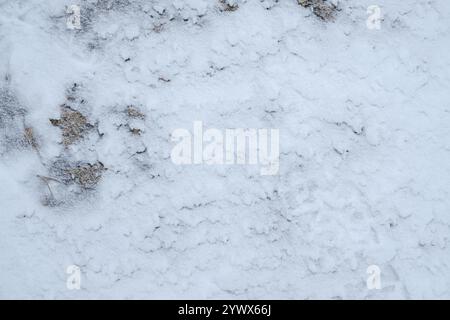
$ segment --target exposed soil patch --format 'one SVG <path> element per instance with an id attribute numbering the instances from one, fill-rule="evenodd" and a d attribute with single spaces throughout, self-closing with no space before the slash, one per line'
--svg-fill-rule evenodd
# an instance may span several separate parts
<path id="1" fill-rule="evenodd" d="M 24 148 L 26 144 L 24 140 L 23 133 L 26 111 L 20 104 L 13 92 L 7 87 L 0 87 L 0 142 L 1 140 L 0 149 L 0 155 L 11 150 Z"/>
<path id="2" fill-rule="evenodd" d="M 145 115 L 137 108 L 135 106 L 129 105 L 126 110 L 128 117 L 138 119 L 145 119 Z"/>
<path id="3" fill-rule="evenodd" d="M 70 145 L 79 140 L 89 131 L 95 127 L 89 123 L 86 117 L 78 111 L 74 110 L 70 107 L 64 104 L 61 108 L 61 119 L 50 119 L 51 124 L 58 127 L 62 130 L 62 142 L 64 146 Z"/>
<path id="4" fill-rule="evenodd" d="M 325 21 L 330 21 L 334 20 L 336 12 L 338 11 L 338 7 L 334 4 L 326 0 L 297 0 L 300 5 L 306 8 L 311 8 L 313 13 L 318 17 Z"/>
<path id="5" fill-rule="evenodd" d="M 26 127 L 24 131 L 24 139 L 27 145 L 31 146 L 33 149 L 38 150 L 39 148 L 39 147 L 33 128 L 29 127 Z"/>
<path id="6" fill-rule="evenodd" d="M 43 205 L 53 207 L 63 205 L 71 205 L 78 201 L 86 199 L 90 197 L 101 179 L 104 171 L 107 170 L 102 163 L 98 161 L 94 163 L 81 162 L 73 163 L 61 158 L 51 164 L 49 171 L 49 176 L 38 175 L 37 177 L 43 182 L 48 190 L 47 194 L 43 197 L 42 202 Z"/>
<path id="7" fill-rule="evenodd" d="M 50 171 L 52 175 L 51 179 L 59 182 L 65 185 L 75 184 L 85 189 L 93 189 L 98 183 L 101 179 L 103 173 L 106 169 L 102 163 L 98 161 L 92 164 L 83 162 L 70 163 L 63 159 L 59 159 L 52 164 Z"/>

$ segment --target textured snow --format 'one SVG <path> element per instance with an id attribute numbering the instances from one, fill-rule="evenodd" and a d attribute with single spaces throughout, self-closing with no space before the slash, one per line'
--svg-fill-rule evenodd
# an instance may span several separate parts
<path id="1" fill-rule="evenodd" d="M 293 0 L 238 0 L 234 1 L 198 0 L 101 1 L 87 0 L 0 0 L 0 237 L 0 298 L 334 298 L 450 298 L 450 13 L 449 0 L 357 0 L 335 1 L 340 8 L 333 21 L 323 21 Z M 193 121 L 202 121 L 207 128 L 276 128 L 280 130 L 280 170 L 277 176 L 263 176 L 252 166 L 178 166 L 172 163 L 170 133 L 177 128 L 192 129 Z M 82 137 L 66 147 L 62 142 L 62 130 L 48 119 L 60 119 L 63 103 L 82 113 L 89 125 Z M 78 179 L 60 174 L 61 170 L 78 170 L 101 163 L 106 168 L 88 179 L 89 189 Z M 66 289 L 66 268 L 72 264 L 81 267 L 81 290 Z M 367 28 L 367 6 L 380 5 L 383 15 L 380 31 Z M 81 7 L 81 30 L 68 29 L 66 7 L 75 3 Z M 366 268 L 371 265 L 380 266 L 382 289 L 368 290 Z M 24 132 L 32 127 L 34 144 Z M 126 111 L 132 105 L 139 114 Z"/>

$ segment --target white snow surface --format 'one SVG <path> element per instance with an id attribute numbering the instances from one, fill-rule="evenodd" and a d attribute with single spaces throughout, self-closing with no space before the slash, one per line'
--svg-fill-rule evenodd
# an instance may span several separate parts
<path id="1" fill-rule="evenodd" d="M 450 298 L 450 0 L 341 0 L 335 21 L 323 21 L 293 0 L 237 0 L 237 10 L 223 10 L 225 5 L 215 0 L 104 0 L 0 0 L 0 298 L 53 299 L 137 298 L 262 299 L 375 299 Z M 178 128 L 192 129 L 192 122 L 201 120 L 206 128 L 276 128 L 280 130 L 280 174 L 262 177 L 256 167 L 237 165 L 175 165 L 170 159 L 172 131 Z M 103 163 L 106 169 L 94 189 L 79 191 L 48 180 L 59 203 L 48 204 L 49 190 L 42 177 L 53 177 L 51 169 L 57 159 L 70 162 Z M 60 107 L 76 82 L 76 107 L 95 127 L 87 136 L 66 148 L 61 143 L 61 130 L 48 120 L 60 118 Z M 379 4 L 383 15 L 380 31 L 366 28 L 368 5 Z M 68 30 L 66 7 L 74 3 L 81 7 L 81 30 Z M 68 290 L 66 268 L 72 264 L 81 267 L 81 290 Z M 381 290 L 368 290 L 366 268 L 372 264 L 381 267 Z M 31 126 L 38 145 L 37 149 L 23 144 L 23 130 Z M 129 119 L 125 111 L 128 105 L 136 106 L 146 117 Z M 141 129 L 141 135 L 132 135 L 127 128 Z"/>

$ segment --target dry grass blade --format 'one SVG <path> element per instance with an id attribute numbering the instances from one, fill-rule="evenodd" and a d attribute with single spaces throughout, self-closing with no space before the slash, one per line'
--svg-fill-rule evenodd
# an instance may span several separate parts
<path id="1" fill-rule="evenodd" d="M 24 137 L 27 144 L 31 146 L 36 150 L 38 150 L 38 144 L 36 139 L 34 133 L 33 129 L 30 127 L 26 127 L 24 131 Z"/>

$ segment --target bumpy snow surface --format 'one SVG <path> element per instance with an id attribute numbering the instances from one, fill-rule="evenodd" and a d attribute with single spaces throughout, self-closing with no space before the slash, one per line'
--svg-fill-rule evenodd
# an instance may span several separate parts
<path id="1" fill-rule="evenodd" d="M 48 0 L 0 0 L 0 298 L 310 298 L 345 299 L 400 298 L 450 298 L 450 0 L 361 0 L 319 1 L 312 5 L 298 0 L 173 0 Z M 202 121 L 204 128 L 266 128 L 279 130 L 280 164 L 277 174 L 261 175 L 257 165 L 178 165 L 171 160 L 173 130 L 184 128 L 192 133 L 194 121 Z M 380 29 L 370 17 L 378 11 L 369 6 L 376 5 L 381 9 Z M 80 23 L 78 27 L 73 5 L 80 7 Z M 79 286 L 72 281 L 79 267 Z M 318 3 L 331 11 L 323 15 Z M 380 279 L 380 289 L 371 285 Z"/>

